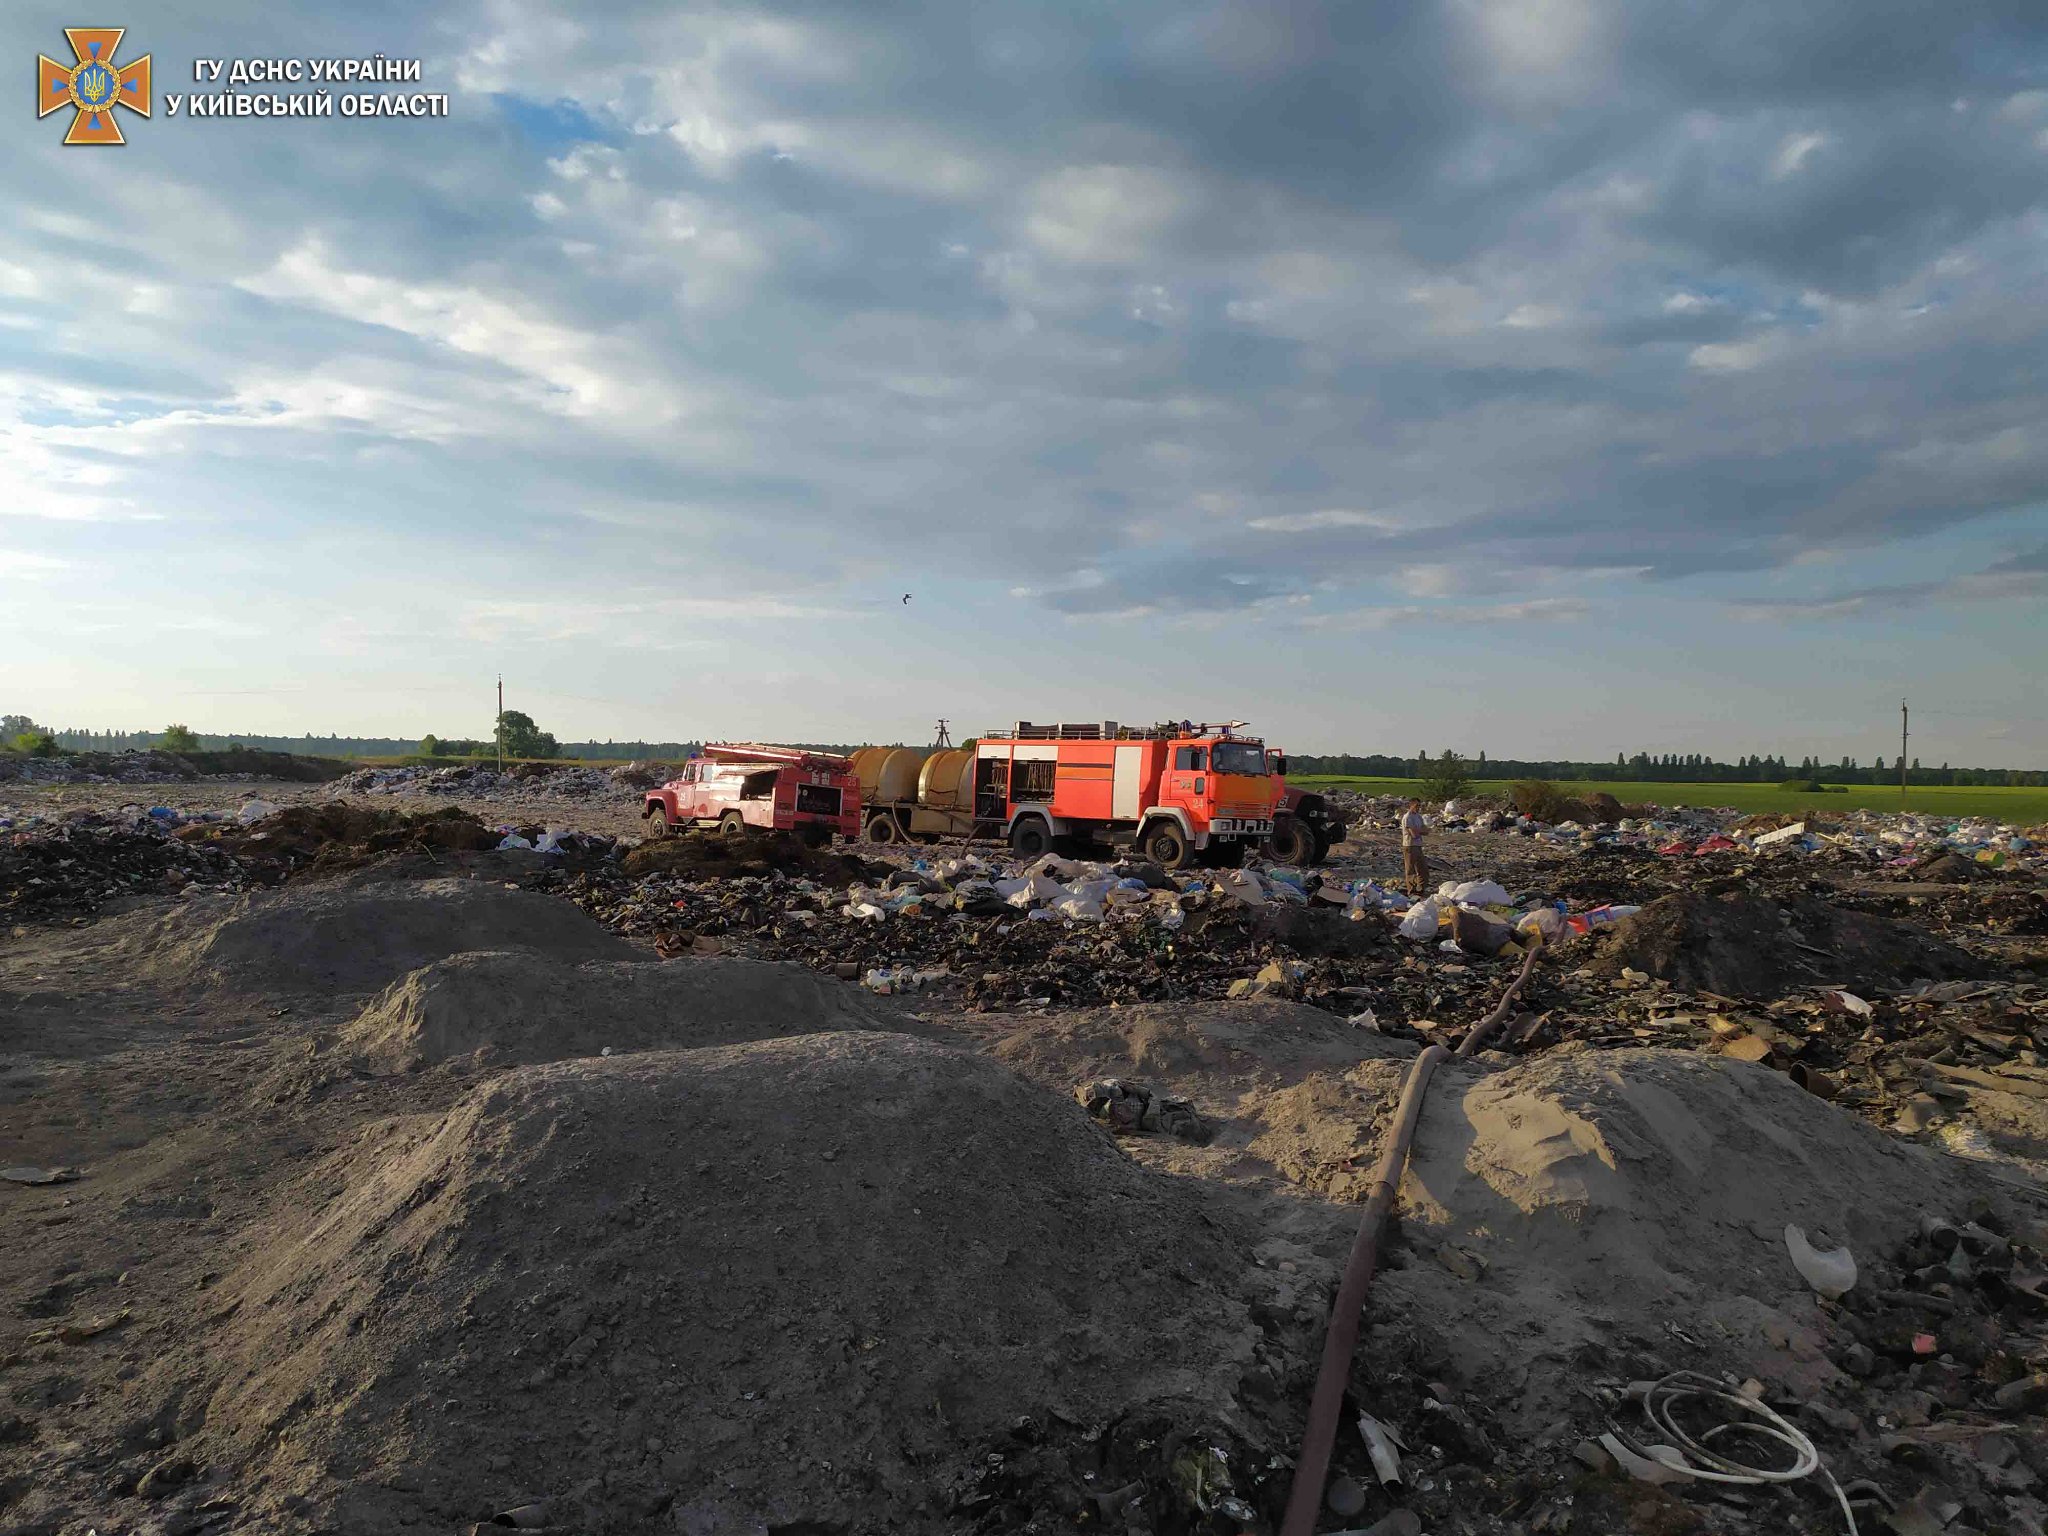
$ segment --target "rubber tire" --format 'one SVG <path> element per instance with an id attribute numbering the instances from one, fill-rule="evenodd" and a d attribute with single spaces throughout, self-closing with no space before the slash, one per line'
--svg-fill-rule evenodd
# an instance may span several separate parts
<path id="1" fill-rule="evenodd" d="M 664 808 L 657 806 L 651 813 L 645 817 L 646 839 L 650 841 L 660 840 L 669 836 L 670 829 Z"/>
<path id="2" fill-rule="evenodd" d="M 1020 858 L 1035 859 L 1050 851 L 1054 842 L 1045 822 L 1037 817 L 1025 817 L 1014 823 L 1009 835 L 1009 845 L 1012 852 Z"/>
<path id="3" fill-rule="evenodd" d="M 1278 864 L 1306 868 L 1317 861 L 1318 841 L 1313 830 L 1303 822 L 1291 818 L 1276 828 L 1268 840 L 1268 853 Z"/>
<path id="4" fill-rule="evenodd" d="M 1178 870 L 1188 867 L 1193 861 L 1194 852 L 1187 838 L 1175 823 L 1163 821 L 1157 823 L 1144 834 L 1139 846 L 1140 855 L 1168 870 Z"/>
<path id="5" fill-rule="evenodd" d="M 1315 841 L 1314 856 L 1312 862 L 1312 866 L 1320 866 L 1326 863 L 1331 849 L 1335 845 L 1324 833 L 1319 830 L 1315 833 Z"/>
<path id="6" fill-rule="evenodd" d="M 742 836 L 747 829 L 742 814 L 736 811 L 728 811 L 721 816 L 718 825 L 720 835 L 730 837 Z"/>
<path id="7" fill-rule="evenodd" d="M 867 842 L 878 845 L 890 845 L 898 841 L 897 830 L 893 817 L 885 813 L 877 813 L 869 818 L 863 829 L 863 836 Z"/>

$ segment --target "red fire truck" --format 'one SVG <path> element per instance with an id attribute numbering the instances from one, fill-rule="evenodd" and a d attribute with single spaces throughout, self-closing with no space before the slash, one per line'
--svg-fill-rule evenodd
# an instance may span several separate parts
<path id="1" fill-rule="evenodd" d="M 660 838 L 676 827 L 715 827 L 724 834 L 737 834 L 749 826 L 767 830 L 789 830 L 818 843 L 828 842 L 835 833 L 851 838 L 858 834 L 860 807 L 859 785 L 848 758 L 835 754 L 755 744 L 713 744 L 685 765 L 680 776 L 646 795 L 643 812 L 648 837 Z"/>
<path id="2" fill-rule="evenodd" d="M 1241 734 L 1242 721 L 1216 726 L 1185 721 L 1150 727 L 1122 727 L 1114 722 L 1042 725 L 1027 722 L 977 738 L 973 776 L 974 820 L 1006 835 L 1012 850 L 1026 857 L 1050 850 L 1080 854 L 1099 841 L 1132 841 L 1141 855 L 1173 869 L 1199 863 L 1213 867 L 1234 866 L 1273 832 L 1277 789 L 1261 739 Z"/>

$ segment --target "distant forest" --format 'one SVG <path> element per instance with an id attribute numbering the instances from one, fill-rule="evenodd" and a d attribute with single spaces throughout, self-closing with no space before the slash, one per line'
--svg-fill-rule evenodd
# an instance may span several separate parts
<path id="1" fill-rule="evenodd" d="M 1866 764 L 1849 757 L 1832 764 L 1810 757 L 1795 762 L 1784 757 L 1745 756 L 1730 764 L 1699 754 L 1618 754 L 1612 762 L 1494 759 L 1482 752 L 1462 761 L 1473 779 L 1618 782 L 1771 783 L 1807 778 L 1842 784 L 1897 784 L 1899 759 L 1881 756 Z M 196 732 L 202 749 L 220 749 L 236 745 L 308 755 L 347 758 L 409 755 L 421 751 L 418 739 Z M 1431 776 L 1441 755 L 1424 752 L 1412 758 L 1375 754 L 1293 754 L 1289 764 L 1291 773 L 1406 778 Z M 1990 769 L 1942 765 L 1929 767 L 1914 758 L 1906 775 L 1911 785 L 2048 786 L 2048 770 Z M 562 741 L 559 757 L 617 761 L 639 759 L 678 760 L 702 747 L 697 741 Z M 160 732 L 63 729 L 52 733 L 63 750 L 109 752 L 146 750 L 158 744 Z M 851 752 L 855 744 L 787 743 L 815 750 Z"/>
<path id="2" fill-rule="evenodd" d="M 1730 765 L 1699 754 L 1618 754 L 1612 762 L 1539 761 L 1489 758 L 1484 752 L 1461 761 L 1472 779 L 1614 782 L 1779 783 L 1794 779 L 1813 779 L 1836 784 L 1896 785 L 1899 781 L 1899 759 L 1880 756 L 1867 765 L 1847 756 L 1836 764 L 1809 757 L 1795 763 L 1783 757 L 1745 756 Z M 1437 768 L 1429 752 L 1412 759 L 1377 755 L 1289 755 L 1290 773 L 1405 778 L 1430 776 Z M 1930 769 L 1914 758 L 1907 770 L 1908 783 L 1920 785 L 1997 786 L 2048 786 L 2048 771 L 1953 767 L 1945 763 Z"/>

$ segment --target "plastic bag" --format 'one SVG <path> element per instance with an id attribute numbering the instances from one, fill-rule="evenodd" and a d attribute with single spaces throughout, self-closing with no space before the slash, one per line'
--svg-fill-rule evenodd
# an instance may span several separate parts
<path id="1" fill-rule="evenodd" d="M 1480 907 L 1511 904 L 1512 897 L 1501 885 L 1491 880 L 1476 880 L 1454 885 L 1447 884 L 1438 891 L 1439 899 L 1448 899 L 1462 904 Z"/>
<path id="2" fill-rule="evenodd" d="M 534 846 L 531 841 L 516 833 L 508 833 L 497 846 L 499 851 L 510 850 L 531 850 Z"/>
<path id="3" fill-rule="evenodd" d="M 244 804 L 237 813 L 236 821 L 240 824 L 246 826 L 274 813 L 278 809 L 274 804 L 260 799 L 252 799 Z"/>
<path id="4" fill-rule="evenodd" d="M 1419 940 L 1433 938 L 1436 934 L 1439 924 L 1439 907 L 1435 898 L 1427 898 L 1410 906 L 1397 931 L 1404 937 Z"/>

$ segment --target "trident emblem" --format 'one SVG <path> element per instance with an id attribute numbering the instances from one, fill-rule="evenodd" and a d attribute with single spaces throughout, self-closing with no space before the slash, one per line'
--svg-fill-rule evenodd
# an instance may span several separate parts
<path id="1" fill-rule="evenodd" d="M 76 62 L 68 67 L 46 56 L 38 55 L 38 117 L 67 106 L 75 108 L 75 116 L 64 141 L 68 145 L 125 143 L 113 111 L 118 106 L 150 117 L 151 56 L 147 55 L 123 68 L 116 65 L 114 57 L 125 28 L 67 28 L 66 33 Z"/>

